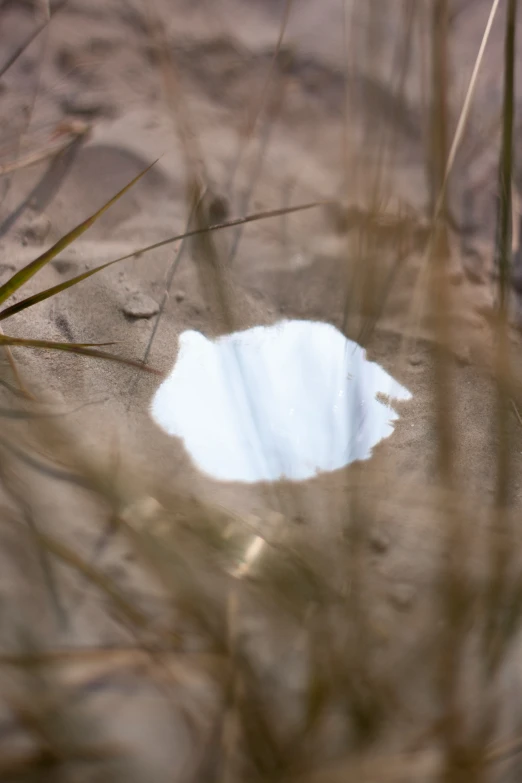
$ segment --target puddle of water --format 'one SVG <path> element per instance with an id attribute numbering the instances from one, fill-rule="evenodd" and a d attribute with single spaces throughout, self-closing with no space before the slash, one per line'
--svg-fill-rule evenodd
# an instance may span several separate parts
<path id="1" fill-rule="evenodd" d="M 247 482 L 270 481 L 281 479 L 306 480 L 320 472 L 336 470 L 356 460 L 368 460 L 375 445 L 391 434 L 399 417 L 388 401 L 411 399 L 411 394 L 377 364 L 367 360 L 363 349 L 328 323 L 288 320 L 269 327 L 260 326 L 212 340 L 193 330 L 181 334 L 177 360 L 171 373 L 158 388 L 151 405 L 152 419 L 168 434 L 182 438 L 187 450 L 200 470 L 218 480 Z"/>

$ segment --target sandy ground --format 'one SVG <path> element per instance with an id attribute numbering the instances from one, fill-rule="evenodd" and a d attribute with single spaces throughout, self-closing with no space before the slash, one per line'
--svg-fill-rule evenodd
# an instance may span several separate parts
<path id="1" fill-rule="evenodd" d="M 154 159 L 160 158 L 151 171 L 77 242 L 27 284 L 29 294 L 182 231 L 187 224 L 186 155 L 178 133 L 180 120 L 189 126 L 195 158 L 213 191 L 227 198 L 230 215 L 337 197 L 362 208 L 385 132 L 396 150 L 389 182 L 390 205 L 420 220 L 427 203 L 420 47 L 416 45 L 401 101 L 390 80 L 401 22 L 397 13 L 385 13 L 381 29 L 372 30 L 379 57 L 346 53 L 340 0 L 302 0 L 294 2 L 285 37 L 285 62 L 276 64 L 251 144 L 240 160 L 241 131 L 258 105 L 278 36 L 285 3 L 244 0 L 201 2 L 170 0 L 151 5 L 113 0 L 70 0 L 1 79 L 0 160 L 1 166 L 45 148 L 59 123 L 79 118 L 91 126 L 90 134 L 59 156 L 3 176 L 0 185 L 0 273 L 2 281 L 96 209 Z M 423 504 L 431 489 L 437 441 L 433 397 L 433 306 L 428 294 L 420 324 L 411 320 L 412 290 L 423 260 L 414 236 L 407 235 L 412 248 L 387 299 L 378 329 L 365 340 L 368 353 L 414 393 L 393 436 L 377 449 L 361 495 L 372 519 L 367 565 L 379 625 L 388 641 L 386 665 L 407 673 L 411 638 L 433 639 L 432 589 L 439 532 Z M 237 512 L 262 518 L 276 511 L 295 523 L 336 530 L 346 521 L 348 499 L 361 478 L 358 466 L 300 485 L 269 487 L 220 486 L 197 472 L 180 442 L 165 435 L 152 423 L 147 409 L 159 379 L 116 364 L 56 354 L 15 351 L 22 374 L 38 394 L 62 401 L 69 408 L 90 403 L 66 418 L 95 453 L 119 452 L 122 464 L 131 464 L 137 487 L 162 499 L 179 490 Z M 493 402 L 490 381 L 476 366 L 490 350 L 489 326 L 484 314 L 491 300 L 489 276 L 494 221 L 497 138 L 481 148 L 479 142 L 501 107 L 500 67 L 503 30 L 501 13 L 493 26 L 464 149 L 478 148 L 471 164 L 464 154 L 456 162 L 451 208 L 460 227 L 450 274 L 456 342 L 451 366 L 456 392 L 451 411 L 458 449 L 455 473 L 481 512 L 490 501 L 494 485 L 494 445 L 488 426 Z M 113 350 L 128 358 L 143 359 L 156 322 L 172 263 L 179 262 L 147 359 L 160 372 L 168 372 L 175 360 L 178 333 L 189 327 L 211 334 L 225 330 L 203 285 L 197 247 L 179 242 L 115 266 L 4 324 L 7 334 L 76 342 L 117 342 Z M 355 264 L 345 260 L 355 249 L 336 209 L 323 207 L 246 226 L 236 247 L 234 228 L 215 236 L 235 304 L 236 326 L 272 322 L 282 316 L 322 319 L 341 327 L 347 290 L 352 286 Z M 90 521 L 99 512 L 69 489 L 42 484 L 38 514 L 40 521 L 89 552 L 98 533 Z M 490 6 L 477 0 L 456 18 L 453 105 L 459 111 Z M 120 643 L 126 632 L 106 619 L 98 598 L 89 596 L 67 632 L 45 629 L 47 640 Z M 37 26 L 37 4 L 16 1 L 2 4 L 0 56 L 5 61 Z M 145 693 L 143 704 L 149 700 L 156 744 L 142 743 L 161 780 L 172 762 L 164 705 Z M 382 232 L 377 256 L 373 295 L 384 295 L 393 258 L 393 239 Z M 357 295 L 348 318 L 350 336 L 357 337 L 366 312 Z M 117 551 L 106 556 L 108 571 L 133 585 Z M 165 83 L 157 43 L 166 40 L 172 60 Z M 369 28 L 364 11 L 354 16 L 362 53 Z M 347 56 L 353 72 L 347 124 L 345 114 Z M 35 624 L 42 609 L 29 594 L 27 602 Z M 422 686 L 411 676 L 408 689 L 414 704 Z M 405 349 L 401 338 L 415 332 L 423 340 Z M 129 729 L 140 735 L 140 721 L 129 716 Z M 9 575 L 1 578 L 9 606 Z M 137 302 L 145 317 L 129 316 Z M 154 33 L 154 18 L 161 18 L 161 36 Z M 511 339 L 517 354 L 521 346 L 515 330 Z M 515 482 L 513 502 L 517 501 L 521 482 Z M 348 155 L 348 181 L 341 161 Z M 397 637 L 398 616 L 406 629 Z M 513 412 L 513 431 L 520 427 Z"/>

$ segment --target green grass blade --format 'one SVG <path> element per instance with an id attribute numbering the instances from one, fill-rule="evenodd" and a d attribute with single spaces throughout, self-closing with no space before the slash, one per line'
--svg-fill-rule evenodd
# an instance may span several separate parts
<path id="1" fill-rule="evenodd" d="M 140 179 L 153 167 L 155 161 L 136 176 L 123 188 L 97 211 L 57 241 L 53 246 L 13 275 L 4 285 L 0 286 L 0 304 L 2 303 L 41 269 L 86 231 L 117 201 Z"/>
<path id="2" fill-rule="evenodd" d="M 0 311 L 0 321 L 9 318 L 17 313 L 48 299 L 77 284 L 117 262 L 127 259 L 135 254 L 131 254 L 131 256 L 125 256 L 105 263 L 91 270 L 76 276 L 69 280 L 49 288 L 43 291 L 26 298 Z"/>
<path id="3" fill-rule="evenodd" d="M 197 228 L 171 237 L 135 251 L 114 261 L 122 261 L 134 256 L 138 256 L 151 251 L 176 242 L 210 232 L 243 225 L 248 223 L 282 216 L 323 206 L 331 205 L 338 203 L 334 200 L 321 200 L 293 206 L 257 212 L 241 217 L 232 219 L 219 223 Z"/>
<path id="4" fill-rule="evenodd" d="M 64 343 L 42 340 L 37 340 L 11 337 L 6 335 L 0 335 L 0 346 L 9 346 L 30 348 L 48 350 L 55 350 L 103 359 L 115 361 L 157 375 L 163 375 L 160 371 L 143 364 L 142 362 L 123 358 L 88 346 L 91 344 Z"/>
<path id="5" fill-rule="evenodd" d="M 310 209 L 330 202 L 315 202 L 296 206 L 256 213 L 203 228 L 198 228 L 160 241 L 145 247 L 135 250 L 130 253 L 110 261 L 57 285 L 26 298 L 6 308 L 0 312 L 0 321 L 7 319 L 15 314 L 56 295 L 73 286 L 78 284 L 101 271 L 117 263 L 137 257 L 170 244 L 208 232 L 232 227 L 259 220 L 271 218 L 294 212 Z M 0 305 L 4 300 L 2 296 L 2 288 L 0 288 Z M 130 187 L 131 183 L 126 187 Z"/>

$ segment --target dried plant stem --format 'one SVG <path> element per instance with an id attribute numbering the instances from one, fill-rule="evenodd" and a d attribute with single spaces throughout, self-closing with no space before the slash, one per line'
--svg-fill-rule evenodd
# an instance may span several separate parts
<path id="1" fill-rule="evenodd" d="M 293 0 L 285 0 L 285 4 L 278 37 L 267 75 L 263 84 L 259 97 L 256 95 L 255 104 L 250 109 L 247 114 L 244 126 L 240 131 L 240 147 L 236 159 L 232 168 L 230 179 L 225 191 L 227 194 L 231 194 L 234 188 L 236 177 L 254 134 L 258 121 L 266 102 L 271 81 L 272 81 L 280 54 L 293 2 Z M 265 133 L 265 137 L 269 134 Z"/>
<path id="2" fill-rule="evenodd" d="M 86 123 L 76 121 L 60 132 L 60 136 L 66 133 L 68 137 L 53 146 L 48 146 L 30 153 L 21 158 L 6 164 L 0 165 L 0 176 L 6 176 L 18 170 L 32 166 L 49 159 L 57 156 L 67 149 L 79 138 L 88 134 L 90 126 Z"/>
<path id="3" fill-rule="evenodd" d="M 511 265 L 513 205 L 512 176 L 514 162 L 513 157 L 513 136 L 515 92 L 515 36 L 516 14 L 517 5 L 516 0 L 509 0 L 506 30 L 504 74 L 504 89 L 501 156 L 499 174 L 499 189 L 498 252 L 497 260 L 499 273 L 499 302 L 501 314 L 506 315 L 507 303 Z"/>
<path id="4" fill-rule="evenodd" d="M 156 49 L 164 90 L 165 98 L 173 120 L 176 133 L 185 156 L 187 183 L 187 188 L 191 189 L 193 181 L 197 183 L 199 190 L 204 191 L 209 185 L 209 178 L 202 150 L 190 114 L 188 103 L 185 99 L 181 83 L 181 79 L 167 35 L 167 26 L 158 11 L 156 3 L 151 0 L 147 0 L 142 3 L 143 11 L 150 35 Z"/>
<path id="5" fill-rule="evenodd" d="M 433 43 L 432 62 L 432 93 L 430 130 L 431 128 L 431 175 L 430 180 L 432 204 L 434 208 L 434 219 L 438 223 L 436 230 L 438 235 L 436 240 L 437 250 L 447 255 L 448 249 L 447 228 L 446 219 L 447 187 L 450 170 L 447 164 L 452 162 L 448 155 L 448 73 L 447 65 L 448 11 L 447 2 L 434 2 L 432 14 Z"/>
<path id="6" fill-rule="evenodd" d="M 11 350 L 8 346 L 4 346 L 4 351 L 14 377 L 19 389 L 25 398 L 32 401 L 36 401 L 36 397 L 26 388 Z M 1 326 L 0 325 L 0 336 L 5 336 Z"/>
<path id="7" fill-rule="evenodd" d="M 462 140 L 469 115 L 474 94 L 487 43 L 489 39 L 500 0 L 493 0 L 491 8 L 474 66 L 449 153 L 446 164 L 440 192 L 434 210 L 434 223 L 436 223 L 443 207 L 446 202 L 446 192 L 448 180 L 453 167 L 458 149 Z M 411 310 L 412 320 L 415 325 L 419 323 L 429 288 L 428 283 L 429 272 L 428 267 L 432 253 L 433 235 L 427 247 L 413 290 Z M 407 341 L 404 337 L 405 348 Z"/>
<path id="8" fill-rule="evenodd" d="M 474 66 L 470 81 L 448 157 L 444 174 L 441 190 L 434 214 L 438 214 L 445 201 L 447 182 L 454 164 L 459 145 L 463 137 L 471 106 L 482 61 L 487 43 L 489 38 L 500 0 L 493 0 L 493 2 Z"/>
<path id="9" fill-rule="evenodd" d="M 256 187 L 262 171 L 263 165 L 273 129 L 278 116 L 283 106 L 287 83 L 287 79 L 282 79 L 276 86 L 273 97 L 269 105 L 265 122 L 261 132 L 261 137 L 257 153 L 253 162 L 250 174 L 248 187 L 242 193 L 238 210 L 243 213 L 247 212 Z M 228 265 L 230 266 L 236 257 L 243 230 L 243 226 L 238 226 L 231 241 L 231 246 L 228 255 Z M 233 182 L 232 182 L 227 192 L 232 192 Z M 245 142 L 245 148 L 248 144 L 248 138 Z M 236 169 L 239 165 L 239 161 L 236 161 Z M 240 150 L 241 157 L 245 150 Z"/>
<path id="10" fill-rule="evenodd" d="M 66 5 L 67 0 L 62 0 L 54 6 L 52 13 L 51 13 L 48 0 L 41 0 L 40 5 L 45 4 L 49 9 L 49 14 L 45 13 L 43 20 L 39 26 L 26 37 L 20 45 L 16 48 L 2 65 L 0 65 L 0 78 L 5 74 L 47 26 L 51 20 L 51 16 L 53 16 Z"/>
<path id="11" fill-rule="evenodd" d="M 431 150 L 432 192 L 440 192 L 440 207 L 434 217 L 434 224 L 428 268 L 430 271 L 431 287 L 437 299 L 436 308 L 436 329 L 437 333 L 435 370 L 436 378 L 435 388 L 438 443 L 438 475 L 444 486 L 451 490 L 453 480 L 452 456 L 453 452 L 453 428 L 451 418 L 452 407 L 448 395 L 451 380 L 448 354 L 451 336 L 449 331 L 447 315 L 450 305 L 450 292 L 447 277 L 448 251 L 447 229 L 442 217 L 445 202 L 443 192 L 444 188 L 448 119 L 448 53 L 447 49 L 448 29 L 448 0 L 433 0 L 432 9 L 432 99 L 431 107 L 433 126 L 432 146 Z"/>
<path id="12" fill-rule="evenodd" d="M 46 22 L 50 21 L 51 15 L 50 0 L 38 0 L 38 5 L 40 8 L 44 21 Z"/>
<path id="13" fill-rule="evenodd" d="M 449 53 L 448 49 L 449 27 L 449 0 L 432 0 L 432 85 L 431 126 L 432 134 L 430 155 L 432 196 L 439 194 L 435 205 L 434 226 L 427 263 L 430 290 L 435 298 L 435 331 L 434 380 L 435 412 L 437 431 L 437 475 L 443 491 L 453 501 L 445 503 L 443 520 L 445 529 L 439 587 L 441 614 L 445 621 L 439 652 L 438 682 L 443 719 L 441 724 L 444 759 L 443 779 L 450 781 L 456 780 L 464 749 L 460 721 L 459 686 L 469 607 L 467 577 L 468 532 L 465 515 L 455 508 L 456 481 L 454 459 L 454 439 L 452 379 L 450 356 L 451 334 L 448 316 L 451 309 L 451 294 L 448 271 L 449 251 L 445 209 L 448 178 L 450 168 L 446 162 L 447 156 L 448 112 L 449 102 L 448 87 Z"/>
<path id="14" fill-rule="evenodd" d="M 512 176 L 514 165 L 513 134 L 515 97 L 515 43 L 517 0 L 509 0 L 507 10 L 504 56 L 504 85 L 502 137 L 499 172 L 499 203 L 497 245 L 497 266 L 499 278 L 498 302 L 499 310 L 496 333 L 497 339 L 497 378 L 511 376 L 508 325 L 508 315 L 512 254 L 513 224 L 513 197 Z M 511 476 L 511 440 L 509 406 L 510 400 L 503 384 L 497 383 L 497 429 L 498 445 L 495 507 L 491 524 L 490 557 L 490 583 L 487 589 L 485 639 L 488 665 L 493 670 L 497 668 L 503 648 L 499 618 L 503 616 L 503 606 L 506 599 L 506 583 L 511 555 L 510 530 L 508 526 L 507 511 L 510 500 Z"/>

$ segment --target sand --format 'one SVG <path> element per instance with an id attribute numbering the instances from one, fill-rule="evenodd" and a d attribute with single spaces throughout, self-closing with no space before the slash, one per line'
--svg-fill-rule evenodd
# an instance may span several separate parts
<path id="1" fill-rule="evenodd" d="M 230 216 L 318 200 L 340 199 L 355 210 L 364 208 L 364 189 L 386 133 L 396 149 L 388 211 L 412 216 L 419 229 L 427 203 L 422 92 L 419 85 L 420 50 L 416 47 L 401 101 L 389 79 L 400 23 L 397 12 L 384 13 L 382 29 L 373 30 L 381 57 L 357 56 L 346 124 L 342 4 L 336 0 L 295 1 L 285 35 L 285 62 L 276 64 L 251 142 L 241 156 L 243 130 L 254 115 L 271 63 L 284 9 L 283 2 L 165 0 L 154 5 L 162 25 L 157 37 L 151 4 L 113 0 L 69 0 L 1 79 L 0 166 L 51 147 L 56 129 L 75 119 L 89 124 L 90 131 L 60 155 L 2 176 L 0 211 L 1 282 L 93 212 L 156 158 L 155 166 L 83 236 L 30 281 L 23 293 L 30 294 L 149 244 L 183 232 L 187 224 L 187 154 L 178 131 L 186 126 L 194 170 L 224 202 Z M 440 532 L 424 505 L 432 489 L 437 443 L 433 387 L 434 305 L 429 290 L 420 322 L 410 317 L 415 282 L 424 262 L 416 231 L 406 232 L 410 252 L 400 265 L 396 284 L 389 293 L 387 282 L 393 264 L 393 232 L 380 229 L 371 295 L 365 300 L 354 283 L 355 253 L 347 217 L 332 205 L 251 224 L 239 234 L 233 228 L 215 235 L 235 328 L 273 323 L 282 317 L 316 319 L 342 326 L 347 289 L 352 292 L 347 333 L 358 340 L 362 325 L 388 291 L 378 328 L 363 338 L 369 356 L 413 393 L 393 434 L 376 449 L 371 468 L 363 477 L 356 466 L 297 485 L 253 486 L 215 483 L 198 472 L 180 441 L 161 432 L 147 413 L 160 378 L 113 363 L 47 352 L 13 351 L 22 375 L 38 397 L 65 405 L 67 427 L 80 434 L 86 451 L 133 478 L 135 495 L 152 493 L 160 502 L 179 492 L 261 520 L 274 513 L 332 536 L 344 524 L 352 488 L 363 481 L 362 499 L 372 519 L 367 569 L 380 626 L 389 640 L 387 667 L 401 664 L 406 694 L 415 703 L 424 685 L 407 671 L 412 639 L 433 639 L 433 586 Z M 492 500 L 495 450 L 489 427 L 494 401 L 488 374 L 481 366 L 492 355 L 490 330 L 492 234 L 494 224 L 497 139 L 481 147 L 479 142 L 501 105 L 502 17 L 499 13 L 488 45 L 464 147 L 478 150 L 471 161 L 464 154 L 456 160 L 452 199 L 453 214 L 462 231 L 453 237 L 449 279 L 454 308 L 449 318 L 456 335 L 450 369 L 456 392 L 450 413 L 457 447 L 455 474 L 481 513 Z M 227 331 L 212 276 L 197 244 L 178 242 L 118 264 L 3 324 L 9 335 L 77 342 L 115 342 L 110 350 L 168 373 L 176 359 L 178 334 L 189 328 L 213 336 Z M 103 515 L 82 494 L 40 478 L 38 522 L 86 551 L 92 551 Z M 122 643 L 127 633 L 106 617 L 100 598 L 89 591 L 69 630 L 57 630 L 44 599 L 35 603 L 28 589 L 25 607 L 47 642 Z M 476 0 L 456 17 L 452 106 L 459 111 L 490 5 Z M 7 59 L 38 25 L 38 4 L 16 1 L 2 4 L 0 57 Z M 157 780 L 171 778 L 171 731 L 150 732 L 145 739 L 129 717 L 129 736 L 156 766 Z M 123 566 L 118 548 L 104 556 L 104 566 L 133 590 L 139 577 Z M 167 707 L 148 695 L 152 726 L 164 726 Z M 165 82 L 160 51 L 163 35 L 172 59 Z M 358 11 L 362 53 L 368 18 Z M 406 613 L 408 630 L 397 634 L 397 617 Z M 515 328 L 510 336 L 516 357 L 522 348 Z M 342 162 L 347 148 L 350 176 L 346 182 Z M 8 606 L 12 580 L 2 580 Z M 513 693 L 521 691 L 518 676 L 513 675 Z M 518 437 L 519 425 L 513 412 L 510 423 Z M 520 476 L 520 453 L 516 448 L 515 471 Z M 517 482 L 512 501 L 518 503 L 521 482 Z M 422 338 L 405 346 L 404 336 Z"/>

